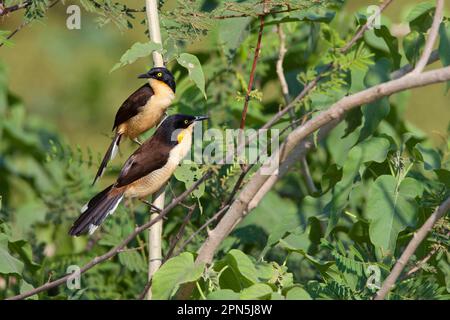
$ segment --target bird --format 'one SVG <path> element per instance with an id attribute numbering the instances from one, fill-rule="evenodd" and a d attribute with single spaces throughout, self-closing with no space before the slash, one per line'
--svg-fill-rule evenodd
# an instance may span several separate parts
<path id="1" fill-rule="evenodd" d="M 102 160 L 92 184 L 93 186 L 103 174 L 108 162 L 112 160 L 117 153 L 118 147 L 124 135 L 140 145 L 140 143 L 136 138 L 141 134 L 157 125 L 165 115 L 166 111 L 171 104 L 175 97 L 176 85 L 175 80 L 171 72 L 164 67 L 155 67 L 137 77 L 143 79 L 148 79 L 147 83 L 143 85 L 130 95 L 121 105 L 116 114 L 112 130 L 116 132 L 107 151 Z"/>
<path id="2" fill-rule="evenodd" d="M 78 236 L 87 232 L 91 235 L 109 215 L 113 214 L 124 197 L 129 198 L 137 198 L 145 202 L 145 198 L 159 190 L 169 179 L 177 167 L 190 150 L 192 143 L 192 134 L 195 123 L 208 119 L 208 116 L 195 116 L 179 114 L 175 114 L 164 119 L 151 138 L 146 141 L 130 156 L 124 164 L 115 183 L 109 186 L 92 198 L 81 210 L 81 214 L 69 230 L 70 236 Z"/>

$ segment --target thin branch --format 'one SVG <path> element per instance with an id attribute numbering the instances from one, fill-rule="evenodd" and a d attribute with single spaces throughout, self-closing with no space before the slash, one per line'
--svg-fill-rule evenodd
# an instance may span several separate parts
<path id="1" fill-rule="evenodd" d="M 0 47 L 2 47 L 5 43 L 6 41 L 11 39 L 14 36 L 27 25 L 33 20 L 25 20 L 13 31 L 7 36 L 5 41 L 1 43 L 0 42 Z M 56 0 L 50 4 L 46 9 L 47 10 L 51 8 L 57 4 L 61 0 Z"/>
<path id="2" fill-rule="evenodd" d="M 416 233 L 414 233 L 413 237 L 400 257 L 389 275 L 384 282 L 380 290 L 379 290 L 373 300 L 383 300 L 395 284 L 396 281 L 405 267 L 407 263 L 410 258 L 414 253 L 418 247 L 426 237 L 433 227 L 437 221 L 443 217 L 450 209 L 450 196 L 439 206 Z"/>
<path id="3" fill-rule="evenodd" d="M 435 11 L 432 25 L 429 32 L 428 38 L 425 44 L 424 50 L 421 57 L 416 66 L 412 74 L 417 74 L 422 72 L 430 59 L 431 54 L 439 32 L 439 28 L 443 18 L 444 0 L 436 0 L 436 7 Z"/>
<path id="4" fill-rule="evenodd" d="M 176 254 L 176 255 L 180 254 L 187 245 L 203 230 L 207 227 L 213 222 L 219 219 L 219 218 L 222 214 L 224 212 L 229 208 L 229 205 L 226 205 L 218 211 L 209 219 L 198 229 L 181 245 Z"/>
<path id="5" fill-rule="evenodd" d="M 407 278 L 409 277 L 416 272 L 423 268 L 423 267 L 433 256 L 435 254 L 438 252 L 440 247 L 438 246 L 436 246 L 421 260 L 412 268 L 401 278 L 402 280 Z"/>
<path id="6" fill-rule="evenodd" d="M 27 7 L 31 4 L 31 1 L 28 0 L 21 3 L 7 7 L 3 7 L 3 5 L 4 4 L 0 3 L 0 17 L 19 10 L 23 9 Z"/>
<path id="7" fill-rule="evenodd" d="M 202 183 L 208 179 L 212 175 L 205 175 L 198 180 L 188 189 L 184 191 L 181 195 L 174 199 L 172 201 L 157 217 L 136 228 L 133 232 L 124 239 L 121 243 L 104 254 L 100 256 L 96 257 L 86 264 L 79 270 L 81 274 L 89 270 L 98 264 L 111 258 L 118 254 L 120 250 L 124 249 L 128 243 L 132 241 L 135 237 L 146 230 L 164 217 L 174 208 L 197 188 Z M 6 300 L 18 300 L 23 299 L 58 286 L 66 282 L 72 274 L 69 274 L 31 290 L 9 298 Z"/>
<path id="8" fill-rule="evenodd" d="M 286 37 L 280 24 L 277 24 L 277 30 L 279 41 L 279 51 L 278 58 L 276 64 L 276 70 L 277 74 L 280 84 L 282 93 L 286 104 L 289 104 L 291 99 L 290 98 L 288 84 L 285 77 L 284 73 L 283 64 L 285 56 L 287 52 L 286 45 Z"/>
<path id="9" fill-rule="evenodd" d="M 265 11 L 256 14 L 252 13 L 246 13 L 234 14 L 218 16 L 212 16 L 212 19 L 221 20 L 236 18 L 251 17 L 260 17 L 258 18 L 264 17 L 268 15 L 275 14 L 286 13 L 300 10 L 303 8 L 299 7 L 295 7 L 293 8 L 289 8 L 281 10 Z"/>
<path id="10" fill-rule="evenodd" d="M 255 49 L 253 61 L 251 70 L 250 77 L 245 98 L 245 100 L 240 123 L 240 129 L 244 129 L 245 125 L 246 117 L 248 109 L 248 106 L 250 98 L 250 93 L 252 89 L 254 80 L 257 62 L 260 54 L 262 37 L 263 29 L 264 29 L 265 15 L 261 15 L 263 16 L 260 16 L 260 24 L 257 42 Z"/>
<path id="11" fill-rule="evenodd" d="M 171 242 L 167 253 L 163 260 L 163 263 L 172 257 L 175 249 L 177 245 L 181 239 L 185 231 L 185 229 L 191 218 L 193 213 L 195 210 L 197 206 L 197 204 L 196 204 L 189 208 L 188 212 L 183 221 L 175 237 Z"/>
<path id="12" fill-rule="evenodd" d="M 409 64 L 391 73 L 390 78 L 393 80 L 398 79 L 404 76 L 414 70 L 414 66 L 410 64 Z M 440 57 L 438 50 L 436 50 L 431 53 L 427 65 L 431 64 L 437 61 L 439 61 Z"/>

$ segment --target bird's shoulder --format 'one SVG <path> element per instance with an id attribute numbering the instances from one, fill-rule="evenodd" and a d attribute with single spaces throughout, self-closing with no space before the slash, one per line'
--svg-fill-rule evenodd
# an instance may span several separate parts
<path id="1" fill-rule="evenodd" d="M 139 88 L 135 91 L 124 101 L 116 114 L 115 120 L 114 124 L 113 129 L 120 125 L 139 113 L 139 109 L 145 105 L 148 101 L 154 94 L 154 91 L 148 83 L 146 83 Z"/>

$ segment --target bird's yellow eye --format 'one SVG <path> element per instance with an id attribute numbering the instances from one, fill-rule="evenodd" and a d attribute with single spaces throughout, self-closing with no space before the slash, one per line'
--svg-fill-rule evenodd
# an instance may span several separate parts
<path id="1" fill-rule="evenodd" d="M 188 124 L 189 121 L 188 120 L 184 120 L 184 123 L 187 124 Z"/>
<path id="2" fill-rule="evenodd" d="M 162 73 L 160 72 L 158 72 L 157 75 L 158 77 L 162 77 Z"/>

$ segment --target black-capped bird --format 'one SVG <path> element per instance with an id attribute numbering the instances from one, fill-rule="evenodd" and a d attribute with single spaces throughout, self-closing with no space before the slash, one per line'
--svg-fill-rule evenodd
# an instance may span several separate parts
<path id="1" fill-rule="evenodd" d="M 77 236 L 88 231 L 91 235 L 109 214 L 113 214 L 123 197 L 143 199 L 159 190 L 170 178 L 178 165 L 190 150 L 192 143 L 192 134 L 194 125 L 197 121 L 206 120 L 207 116 L 194 116 L 178 114 L 167 117 L 157 129 L 152 137 L 145 142 L 128 158 L 123 167 L 116 182 L 96 195 L 82 208 L 80 217 L 75 221 L 68 234 Z"/>
<path id="2" fill-rule="evenodd" d="M 164 67 L 155 67 L 146 73 L 139 76 L 138 78 L 143 78 L 148 79 L 148 82 L 142 86 L 129 96 L 122 104 L 116 114 L 112 131 L 115 131 L 115 135 L 102 161 L 94 179 L 93 184 L 101 177 L 109 161 L 115 157 L 122 137 L 125 136 L 136 142 L 139 135 L 152 128 L 159 123 L 175 97 L 175 93 L 176 87 L 173 75 Z"/>

